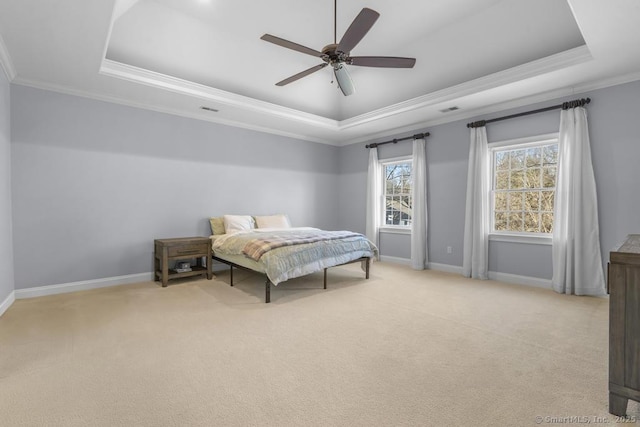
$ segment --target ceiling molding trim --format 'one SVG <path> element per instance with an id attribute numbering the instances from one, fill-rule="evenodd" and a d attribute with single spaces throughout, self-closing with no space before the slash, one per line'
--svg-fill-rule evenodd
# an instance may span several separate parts
<path id="1" fill-rule="evenodd" d="M 553 90 L 530 96 L 502 102 L 471 110 L 460 110 L 459 112 L 447 114 L 441 118 L 429 120 L 371 134 L 367 136 L 356 138 L 342 144 L 344 146 L 365 142 L 373 142 L 406 133 L 408 134 L 419 130 L 424 131 L 428 127 L 459 121 L 466 120 L 489 114 L 501 112 L 508 110 L 531 105 L 564 97 L 574 96 L 597 90 L 629 83 L 640 80 L 640 72 L 635 72 L 615 77 L 598 80 L 576 86 L 566 87 Z"/>
<path id="2" fill-rule="evenodd" d="M 12 60 L 7 47 L 1 35 L 0 36 L 0 65 L 8 79 L 10 83 L 16 78 L 17 74 Z"/>
<path id="3" fill-rule="evenodd" d="M 100 71 L 100 74 L 154 87 L 156 87 L 176 93 L 193 96 L 210 101 L 277 116 L 315 126 L 334 130 L 338 128 L 338 121 L 274 104 L 206 86 L 126 64 L 104 58 Z"/>
<path id="4" fill-rule="evenodd" d="M 93 100 L 111 103 L 178 116 L 193 119 L 211 122 L 228 126 L 260 132 L 316 143 L 335 146 L 340 146 L 339 142 L 332 141 L 303 134 L 299 134 L 261 126 L 248 124 L 244 122 L 235 121 L 212 116 L 200 115 L 182 110 L 161 107 L 154 104 L 133 102 L 129 100 L 96 93 L 78 90 L 62 86 L 25 79 L 18 77 L 11 83 L 42 90 L 50 91 L 66 95 L 76 96 Z"/>
<path id="5" fill-rule="evenodd" d="M 118 11 L 123 9 L 122 4 L 122 0 L 115 0 L 110 19 L 106 37 L 104 42 L 102 55 L 103 63 L 107 55 L 108 49 L 112 34 L 114 25 L 117 18 L 123 14 L 118 15 Z M 103 64 L 101 62 L 101 67 Z"/>
<path id="6" fill-rule="evenodd" d="M 582 93 L 586 92 L 605 88 L 615 86 L 640 80 L 640 71 L 636 72 L 604 79 L 588 83 L 578 85 L 573 87 L 575 93 Z"/>
<path id="7" fill-rule="evenodd" d="M 358 126 L 384 118 L 449 101 L 525 79 L 556 71 L 575 65 L 587 62 L 593 59 L 587 46 L 582 46 L 572 49 L 486 76 L 418 97 L 341 121 L 339 125 L 340 130 Z"/>

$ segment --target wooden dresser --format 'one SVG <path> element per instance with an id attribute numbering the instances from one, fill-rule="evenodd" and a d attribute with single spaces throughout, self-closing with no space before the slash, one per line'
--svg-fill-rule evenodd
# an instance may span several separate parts
<path id="1" fill-rule="evenodd" d="M 622 416 L 626 413 L 628 398 L 640 402 L 640 234 L 628 235 L 624 243 L 617 249 L 610 253 L 610 261 L 608 271 L 608 285 L 610 296 L 609 360 L 609 412 L 616 415 Z"/>

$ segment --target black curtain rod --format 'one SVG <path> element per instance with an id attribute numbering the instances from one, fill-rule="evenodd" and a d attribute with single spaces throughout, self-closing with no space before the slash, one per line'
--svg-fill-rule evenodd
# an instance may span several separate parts
<path id="1" fill-rule="evenodd" d="M 424 133 L 416 134 L 412 136 L 403 138 L 395 139 L 389 141 L 377 143 L 374 143 L 366 145 L 365 148 L 374 148 L 380 145 L 382 145 L 392 143 L 396 144 L 395 143 L 411 139 L 412 140 L 425 138 L 431 135 L 428 131 Z"/>
<path id="2" fill-rule="evenodd" d="M 468 128 L 473 128 L 485 126 L 486 124 L 499 121 L 528 115 L 552 110 L 559 109 L 564 109 L 564 110 L 577 107 L 581 107 L 585 105 L 590 103 L 591 99 L 589 98 L 583 98 L 575 100 L 566 102 L 564 102 L 561 104 L 553 106 L 530 111 L 487 120 L 483 120 L 469 123 L 467 125 Z"/>

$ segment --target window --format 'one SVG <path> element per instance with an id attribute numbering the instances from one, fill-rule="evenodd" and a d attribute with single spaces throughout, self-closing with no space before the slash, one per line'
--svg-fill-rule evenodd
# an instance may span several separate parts
<path id="1" fill-rule="evenodd" d="M 553 230 L 553 215 L 557 170 L 558 148 L 557 135 L 543 137 L 529 138 L 524 142 L 513 141 L 501 143 L 489 144 L 492 180 L 491 193 L 491 229 L 494 234 L 549 235 Z"/>
<path id="2" fill-rule="evenodd" d="M 384 202 L 382 227 L 410 228 L 412 216 L 412 160 L 406 158 L 401 160 L 397 159 L 389 161 L 382 161 L 383 183 L 383 198 Z"/>

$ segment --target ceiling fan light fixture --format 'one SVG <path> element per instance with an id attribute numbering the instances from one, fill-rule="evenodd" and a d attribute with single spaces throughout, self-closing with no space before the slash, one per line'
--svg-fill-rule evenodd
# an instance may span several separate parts
<path id="1" fill-rule="evenodd" d="M 334 72 L 338 85 L 345 97 L 351 95 L 355 92 L 355 88 L 352 80 L 346 68 L 343 63 L 337 63 L 333 64 Z"/>

